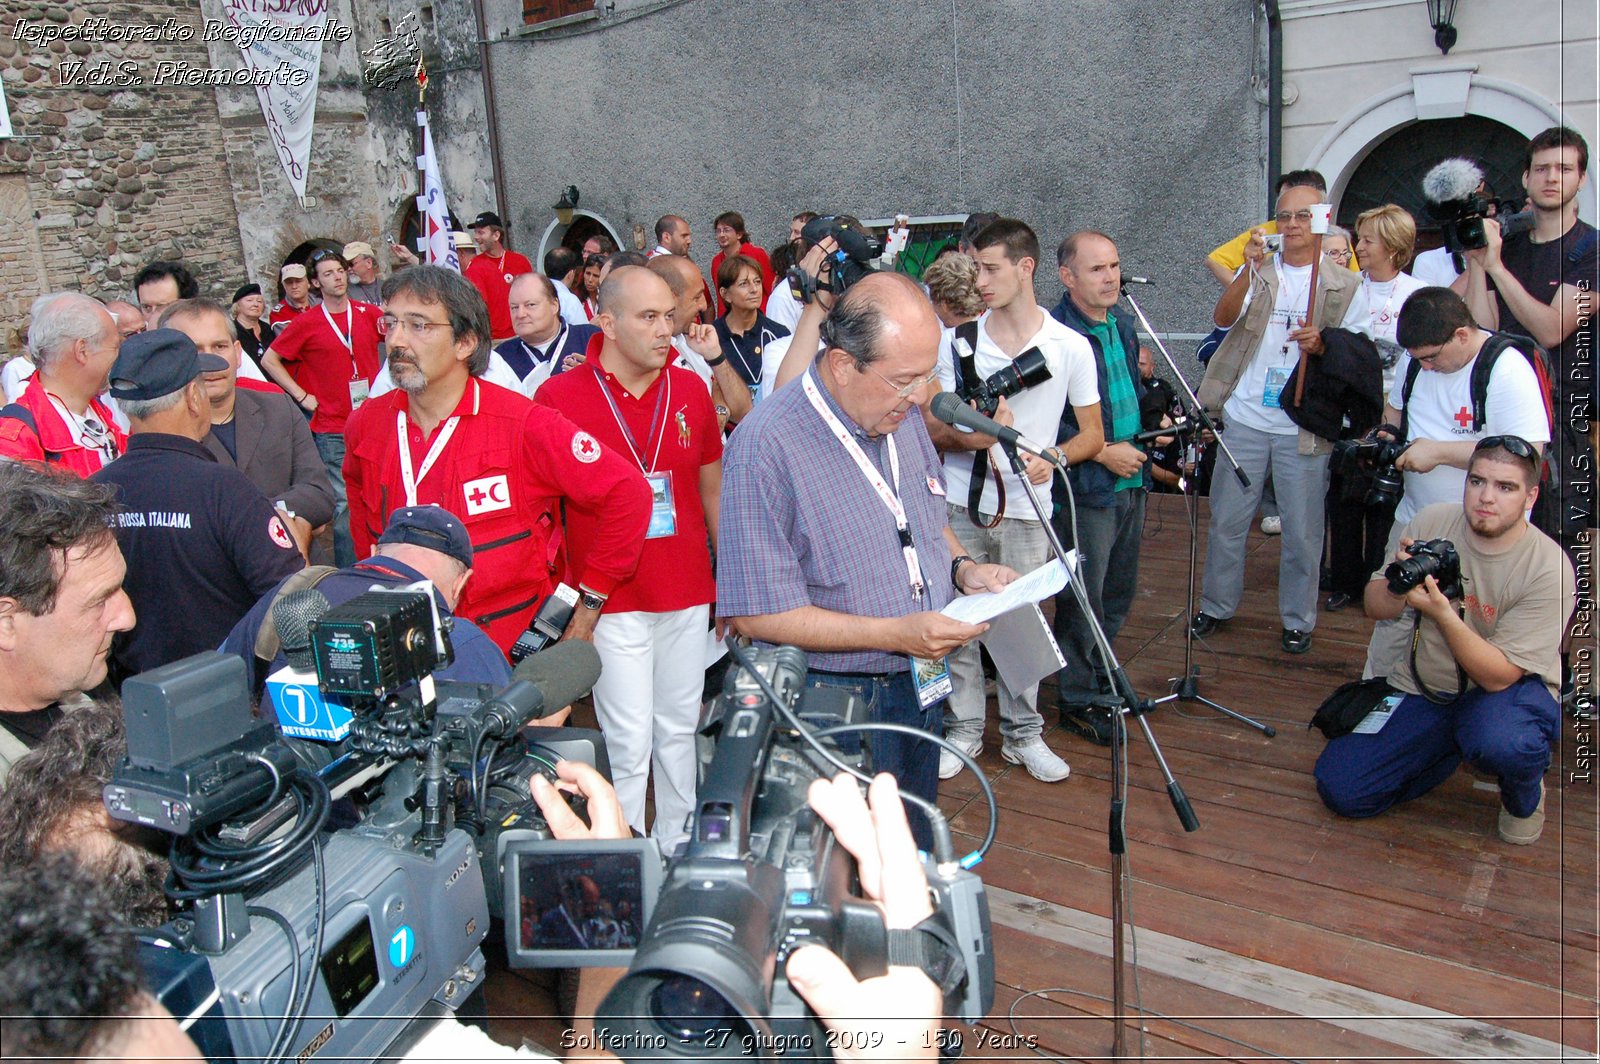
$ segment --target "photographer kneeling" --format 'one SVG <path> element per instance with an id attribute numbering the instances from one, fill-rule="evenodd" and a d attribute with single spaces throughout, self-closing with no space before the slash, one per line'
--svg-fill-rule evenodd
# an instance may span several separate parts
<path id="1" fill-rule="evenodd" d="M 1363 597 L 1367 614 L 1376 619 L 1400 619 L 1409 632 L 1410 655 L 1387 678 L 1402 696 L 1387 719 L 1371 715 L 1358 730 L 1330 741 L 1314 768 L 1319 793 L 1328 808 L 1345 817 L 1367 817 L 1426 793 L 1447 779 L 1463 759 L 1498 777 L 1501 793 L 1498 835 L 1509 844 L 1533 844 L 1541 835 L 1544 818 L 1542 779 L 1558 729 L 1559 637 L 1575 604 L 1573 568 L 1558 545 L 1525 519 L 1538 494 L 1539 456 L 1534 446 L 1519 436 L 1501 435 L 1479 439 L 1468 464 L 1462 504 L 1440 503 L 1420 511 L 1402 531 L 1396 563 L 1368 583 Z"/>

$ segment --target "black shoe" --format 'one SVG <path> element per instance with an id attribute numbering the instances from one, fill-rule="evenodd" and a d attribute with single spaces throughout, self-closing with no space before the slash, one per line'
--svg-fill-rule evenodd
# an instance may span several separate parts
<path id="1" fill-rule="evenodd" d="M 1290 654 L 1298 655 L 1306 653 L 1311 649 L 1312 641 L 1312 636 L 1310 632 L 1300 630 L 1284 629 L 1280 641 L 1283 650 Z"/>
<path id="2" fill-rule="evenodd" d="M 1190 629 L 1197 638 L 1205 638 L 1217 630 L 1223 621 L 1203 612 L 1197 612 L 1191 622 Z"/>
<path id="3" fill-rule="evenodd" d="M 1339 612 L 1350 606 L 1353 601 L 1352 596 L 1342 592 L 1336 592 L 1329 595 L 1324 602 L 1324 608 L 1330 612 Z"/>
<path id="4" fill-rule="evenodd" d="M 1067 729 L 1100 746 L 1111 746 L 1112 730 L 1111 708 L 1093 705 L 1077 705 L 1063 704 L 1061 708 L 1061 724 Z"/>

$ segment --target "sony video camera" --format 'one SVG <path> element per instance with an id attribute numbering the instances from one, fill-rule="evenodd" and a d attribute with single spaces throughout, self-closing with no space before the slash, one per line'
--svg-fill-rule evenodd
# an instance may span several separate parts
<path id="1" fill-rule="evenodd" d="M 563 756 L 604 762 L 598 733 L 549 728 L 551 743 L 528 744 L 520 728 L 544 708 L 571 700 L 559 683 L 576 672 L 592 686 L 599 661 L 555 666 L 537 654 L 506 689 L 435 681 L 431 673 L 452 656 L 432 592 L 426 588 L 370 591 L 334 608 L 314 589 L 322 608 L 296 613 L 315 661 L 320 705 L 345 711 L 345 735 L 313 742 L 285 737 L 275 725 L 253 716 L 241 659 L 210 651 L 131 678 L 122 688 L 129 752 L 103 793 L 112 816 L 175 834 L 168 894 L 191 908 L 156 934 L 140 956 L 150 983 L 211 1060 L 322 1055 L 365 1060 L 388 1054 L 466 999 L 481 982 L 485 962 L 480 948 L 500 894 L 492 857 L 501 831 L 545 827 L 529 795 L 528 778 Z M 361 815 L 355 823 L 327 834 L 332 801 L 343 794 Z M 273 610 L 281 632 L 295 611 Z M 548 683 L 534 683 L 535 664 L 543 668 Z"/>
<path id="2" fill-rule="evenodd" d="M 1365 438 L 1334 441 L 1334 466 L 1342 476 L 1351 481 L 1368 480 L 1369 484 L 1362 502 L 1367 508 L 1392 510 L 1397 505 L 1404 489 L 1403 474 L 1395 466 L 1396 459 L 1406 450 L 1406 443 L 1375 436 Z"/>
<path id="3" fill-rule="evenodd" d="M 1430 216 L 1439 224 L 1444 246 L 1454 255 L 1488 246 L 1483 219 L 1496 213 L 1498 206 L 1484 186 L 1484 174 L 1480 166 L 1467 158 L 1449 158 L 1437 164 L 1425 175 L 1422 187 Z M 1519 212 L 1498 217 L 1502 239 L 1532 229 L 1532 212 Z"/>
<path id="4" fill-rule="evenodd" d="M 834 769 L 806 744 L 799 729 L 853 722 L 864 714 L 858 699 L 841 695 L 843 703 L 801 704 L 807 662 L 802 651 L 787 647 L 753 652 L 754 666 L 783 703 L 779 706 L 745 667 L 732 670 L 712 712 L 716 741 L 692 817 L 687 850 L 672 865 L 628 970 L 599 1007 L 595 1030 L 600 1044 L 628 1060 L 829 1057 L 824 1028 L 785 978 L 789 953 L 805 944 L 824 944 L 841 956 L 859 979 L 886 973 L 892 937 L 913 936 L 937 943 L 947 1008 L 971 1022 L 985 1014 L 993 1001 L 993 961 L 987 902 L 979 877 L 960 868 L 928 866 L 936 913 L 914 931 L 887 931 L 880 908 L 861 898 L 855 861 L 806 803 L 809 784 Z M 839 745 L 820 737 L 817 742 L 838 753 Z"/>
<path id="5" fill-rule="evenodd" d="M 1426 577 L 1433 576 L 1441 593 L 1449 600 L 1459 600 L 1464 594 L 1458 551 L 1450 540 L 1440 538 L 1413 544 L 1408 550 L 1409 558 L 1391 563 L 1384 572 L 1389 593 L 1401 597 L 1422 583 Z"/>
<path id="6" fill-rule="evenodd" d="M 797 265 L 789 269 L 786 275 L 793 298 L 804 304 L 811 304 L 819 290 L 829 292 L 837 298 L 863 277 L 876 271 L 872 263 L 884 254 L 884 243 L 853 219 L 835 216 L 824 216 L 812 219 L 802 228 L 802 239 L 806 248 L 818 244 L 825 238 L 832 237 L 837 247 L 826 258 L 818 277 L 813 277 Z"/>

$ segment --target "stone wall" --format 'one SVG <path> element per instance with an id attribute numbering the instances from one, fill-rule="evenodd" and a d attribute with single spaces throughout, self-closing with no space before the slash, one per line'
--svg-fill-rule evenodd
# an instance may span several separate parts
<path id="1" fill-rule="evenodd" d="M 17 270 L 8 264 L 5 277 L 31 275 L 31 282 L 7 286 L 0 307 L 0 338 L 19 323 L 19 309 L 41 290 L 73 288 L 106 298 L 127 296 L 128 283 L 143 263 L 154 258 L 182 259 L 213 293 L 231 291 L 222 279 L 240 259 L 241 247 L 213 91 L 132 83 L 150 76 L 161 60 L 207 66 L 206 50 L 197 33 L 187 42 L 171 32 L 156 41 L 31 43 L 15 36 L 17 25 L 60 26 L 100 15 L 116 26 L 161 27 L 168 19 L 199 30 L 200 16 L 193 3 L 171 0 L 142 3 L 49 4 L 7 1 L 0 12 L 0 65 L 17 137 L 3 143 L 4 168 L 25 179 L 26 204 L 16 207 L 25 191 L 10 181 L 8 215 L 31 216 L 37 239 L 31 242 L 12 232 L 5 239 L 4 256 L 37 254 L 37 260 Z"/>

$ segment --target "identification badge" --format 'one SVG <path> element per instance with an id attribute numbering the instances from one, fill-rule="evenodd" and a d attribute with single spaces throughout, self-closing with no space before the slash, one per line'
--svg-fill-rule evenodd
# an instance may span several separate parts
<path id="1" fill-rule="evenodd" d="M 1396 693 L 1386 697 L 1361 721 L 1351 731 L 1355 734 L 1378 734 L 1389 721 L 1404 695 Z"/>
<path id="2" fill-rule="evenodd" d="M 932 660 L 913 657 L 911 661 L 913 677 L 917 690 L 920 706 L 925 709 L 950 696 L 953 690 L 953 684 L 946 657 Z"/>
<path id="3" fill-rule="evenodd" d="M 1290 367 L 1269 367 L 1267 372 L 1262 404 L 1265 408 L 1281 409 L 1281 396 L 1290 373 Z"/>
<path id="4" fill-rule="evenodd" d="M 670 473 L 663 472 L 650 474 L 646 478 L 651 490 L 652 500 L 651 513 L 645 539 L 652 539 L 669 537 L 676 534 L 676 520 L 674 499 Z"/>
<path id="5" fill-rule="evenodd" d="M 349 391 L 352 410 L 359 408 L 368 398 L 370 389 L 370 383 L 360 377 L 349 381 Z"/>

